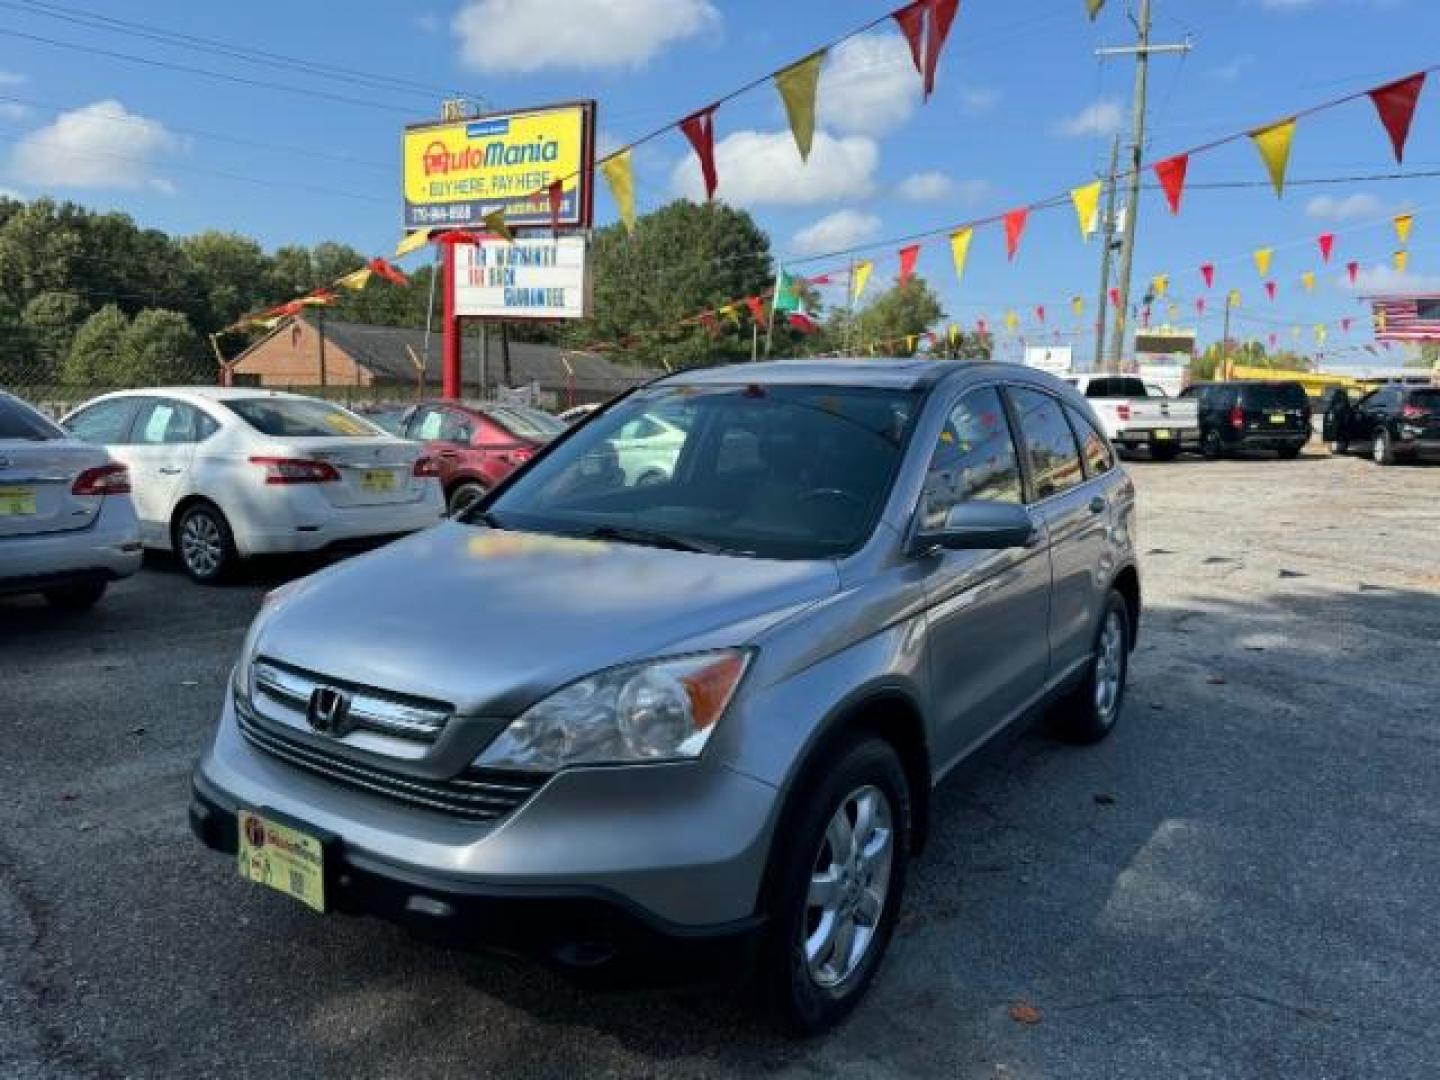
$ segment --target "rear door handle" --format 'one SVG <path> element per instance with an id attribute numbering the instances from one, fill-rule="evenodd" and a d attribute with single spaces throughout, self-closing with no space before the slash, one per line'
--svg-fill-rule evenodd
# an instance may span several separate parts
<path id="1" fill-rule="evenodd" d="M 1105 511 L 1107 504 L 1105 499 L 1100 496 L 1096 496 L 1089 502 L 1089 509 L 1092 514 L 1099 514 Z"/>

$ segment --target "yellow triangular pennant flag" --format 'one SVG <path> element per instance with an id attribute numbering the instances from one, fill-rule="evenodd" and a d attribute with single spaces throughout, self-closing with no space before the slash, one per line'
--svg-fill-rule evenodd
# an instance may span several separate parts
<path id="1" fill-rule="evenodd" d="M 1284 185 L 1296 123 L 1293 118 L 1249 133 L 1266 167 L 1277 196 L 1283 195 Z"/>
<path id="2" fill-rule="evenodd" d="M 1092 21 L 1095 19 L 1105 3 L 1105 0 L 1086 0 L 1089 17 Z"/>
<path id="3" fill-rule="evenodd" d="M 488 214 L 484 215 L 483 220 L 484 227 L 487 232 L 501 238 L 507 242 L 513 242 L 514 237 L 506 221 L 506 216 L 503 209 L 498 209 Z"/>
<path id="4" fill-rule="evenodd" d="M 1255 250 L 1253 254 L 1254 263 L 1257 269 L 1258 274 L 1263 278 L 1269 274 L 1273 253 L 1273 249 L 1267 247 Z"/>
<path id="5" fill-rule="evenodd" d="M 1103 182 L 1098 181 L 1072 189 L 1070 194 L 1078 219 L 1082 237 L 1088 239 L 1098 226 L 1098 208 Z"/>
<path id="6" fill-rule="evenodd" d="M 628 148 L 612 156 L 600 163 L 599 168 L 608 185 L 622 221 L 627 231 L 633 232 L 635 225 L 634 187 L 631 152 Z"/>
<path id="7" fill-rule="evenodd" d="M 1397 215 L 1392 219 L 1398 243 L 1403 246 L 1407 244 L 1413 223 L 1414 215 L 1410 213 Z"/>
<path id="8" fill-rule="evenodd" d="M 1314 333 L 1317 344 L 1323 345 L 1326 340 L 1328 332 L 1327 327 L 1323 324 L 1316 324 L 1314 327 Z"/>
<path id="9" fill-rule="evenodd" d="M 1228 306 L 1232 308 L 1237 308 L 1241 306 L 1241 292 L 1237 289 L 1231 289 L 1227 297 Z"/>
<path id="10" fill-rule="evenodd" d="M 793 136 L 802 159 L 808 161 L 814 137 L 817 87 L 825 52 L 820 51 L 777 73 L 773 78 L 784 103 Z"/>
<path id="11" fill-rule="evenodd" d="M 1298 340 L 1302 334 L 1302 329 L 1299 325 L 1291 326 L 1291 336 L 1293 340 Z"/>
<path id="12" fill-rule="evenodd" d="M 905 340 L 907 352 L 914 354 L 917 340 L 917 335 L 907 335 Z"/>
<path id="13" fill-rule="evenodd" d="M 397 246 L 395 250 L 395 258 L 403 257 L 423 247 L 430 241 L 430 230 L 417 230 L 407 234 Z"/>
<path id="14" fill-rule="evenodd" d="M 1312 292 L 1316 281 L 1316 274 L 1312 271 L 1304 271 L 1301 276 L 1302 285 L 1306 292 Z"/>
<path id="15" fill-rule="evenodd" d="M 738 325 L 740 321 L 740 317 L 736 306 L 732 304 L 727 304 L 722 306 L 718 309 L 721 316 L 730 320 Z"/>
<path id="16" fill-rule="evenodd" d="M 1168 274 L 1160 274 L 1153 277 L 1151 281 L 1151 288 L 1156 297 L 1164 297 L 1168 289 Z"/>
<path id="17" fill-rule="evenodd" d="M 950 242 L 957 281 L 962 281 L 973 231 L 969 226 L 951 233 Z"/>
<path id="18" fill-rule="evenodd" d="M 1072 298 L 1071 304 L 1074 314 L 1077 319 L 1083 317 L 1084 311 L 1084 299 L 1080 296 L 1076 296 Z"/>
<path id="19" fill-rule="evenodd" d="M 1375 325 L 1377 329 L 1383 332 L 1387 327 L 1387 318 L 1386 313 L 1382 310 L 1376 310 L 1374 318 Z"/>
<path id="20" fill-rule="evenodd" d="M 1402 249 L 1395 252 L 1393 258 L 1394 269 L 1400 273 L 1405 273 L 1408 265 L 1408 251 Z"/>
<path id="21" fill-rule="evenodd" d="M 858 301 L 864 292 L 873 268 L 873 263 L 869 261 L 864 261 L 855 265 L 852 272 L 851 287 L 851 300 L 852 304 Z"/>
<path id="22" fill-rule="evenodd" d="M 356 291 L 363 290 L 374 273 L 368 268 L 362 268 L 340 278 L 335 282 L 336 286 Z"/>
<path id="23" fill-rule="evenodd" d="M 1004 321 L 1007 328 L 1012 334 L 1016 330 L 1019 321 L 1018 316 L 1012 309 L 1005 314 Z"/>

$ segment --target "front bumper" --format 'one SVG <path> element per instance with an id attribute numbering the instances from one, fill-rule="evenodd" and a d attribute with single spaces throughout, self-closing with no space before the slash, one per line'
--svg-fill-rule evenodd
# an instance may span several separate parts
<path id="1" fill-rule="evenodd" d="M 367 791 L 290 764 L 255 747 L 240 733 L 228 693 L 215 741 L 194 772 L 197 795 L 230 816 L 228 843 L 234 847 L 233 814 L 239 808 L 274 811 L 320 833 L 336 836 L 344 861 L 400 883 L 416 880 L 437 883 L 438 892 L 481 897 L 603 895 L 668 936 L 725 934 L 751 920 L 757 911 L 779 794 L 775 788 L 724 767 L 700 762 L 675 765 L 574 769 L 558 773 L 511 813 L 493 821 L 470 821 Z M 371 904 L 357 893 L 357 905 L 383 917 L 395 917 L 394 906 L 384 901 Z M 211 846 L 228 851 L 213 829 L 200 834 Z"/>

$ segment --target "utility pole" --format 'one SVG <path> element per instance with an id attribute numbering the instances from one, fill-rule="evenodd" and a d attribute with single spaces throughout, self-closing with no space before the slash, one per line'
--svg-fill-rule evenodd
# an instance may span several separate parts
<path id="1" fill-rule="evenodd" d="M 322 388 L 328 386 L 327 367 L 326 342 L 325 313 L 323 306 L 318 309 L 317 315 L 318 331 L 318 351 L 319 381 Z"/>
<path id="2" fill-rule="evenodd" d="M 1231 306 L 1227 297 L 1225 304 L 1222 337 L 1220 370 L 1213 377 L 1221 381 L 1228 381 L 1230 377 L 1229 370 L 1230 332 Z"/>
<path id="3" fill-rule="evenodd" d="M 1154 53 L 1187 53 L 1191 47 L 1189 40 L 1179 44 L 1154 46 L 1150 44 L 1151 16 L 1151 0 L 1140 0 L 1138 18 L 1132 18 L 1137 30 L 1137 45 L 1098 49 L 1095 54 L 1101 57 L 1130 54 L 1137 58 L 1132 105 L 1132 142 L 1128 176 L 1127 203 L 1122 237 L 1118 285 L 1119 298 L 1118 313 L 1121 319 L 1109 348 L 1112 370 L 1120 371 L 1126 333 L 1141 180 L 1141 172 L 1144 150 L 1149 57 Z"/>
<path id="4" fill-rule="evenodd" d="M 1113 137 L 1108 176 L 1108 190 L 1100 228 L 1102 244 L 1100 283 L 1097 304 L 1096 344 L 1092 369 L 1099 372 L 1104 369 L 1105 359 L 1106 328 L 1108 317 L 1108 298 L 1111 274 L 1111 263 L 1114 246 L 1115 207 L 1120 137 L 1118 133 Z"/>

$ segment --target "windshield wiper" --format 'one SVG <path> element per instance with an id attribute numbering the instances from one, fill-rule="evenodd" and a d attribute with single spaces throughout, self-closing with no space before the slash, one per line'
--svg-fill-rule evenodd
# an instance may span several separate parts
<path id="1" fill-rule="evenodd" d="M 685 552 L 715 554 L 719 549 L 690 539 L 662 532 L 614 525 L 602 525 L 584 534 L 586 539 L 624 543 Z"/>

